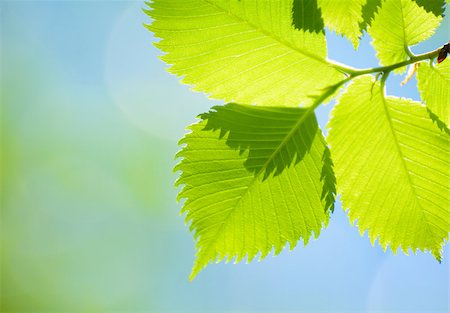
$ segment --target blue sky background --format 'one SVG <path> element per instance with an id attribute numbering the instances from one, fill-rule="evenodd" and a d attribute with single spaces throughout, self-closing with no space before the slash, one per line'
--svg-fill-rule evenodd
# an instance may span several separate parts
<path id="1" fill-rule="evenodd" d="M 195 121 L 195 116 L 218 102 L 193 92 L 165 71 L 166 65 L 156 57 L 161 54 L 151 45 L 155 38 L 141 25 L 150 21 L 142 11 L 143 1 L 2 1 L 0 5 L 1 57 L 1 235 L 2 240 L 1 269 L 1 311 L 31 312 L 338 312 L 449 312 L 449 249 L 446 245 L 443 264 L 438 264 L 429 253 L 408 256 L 383 252 L 381 246 L 372 247 L 366 235 L 360 236 L 338 204 L 327 229 L 323 231 L 319 239 L 261 262 L 210 265 L 190 284 L 187 279 L 194 259 L 194 242 L 179 213 L 180 205 L 175 200 L 177 189 L 172 185 L 178 175 L 172 173 L 178 138 L 182 137 L 186 126 Z M 378 62 L 366 36 L 358 52 L 354 52 L 349 41 L 328 33 L 329 57 L 357 67 L 375 66 Z M 435 36 L 412 51 L 419 53 L 435 49 L 450 39 L 450 24 L 447 16 Z M 403 87 L 398 86 L 403 77 L 390 77 L 387 93 L 419 99 L 414 79 Z M 318 109 L 320 125 L 325 125 L 331 104 Z"/>

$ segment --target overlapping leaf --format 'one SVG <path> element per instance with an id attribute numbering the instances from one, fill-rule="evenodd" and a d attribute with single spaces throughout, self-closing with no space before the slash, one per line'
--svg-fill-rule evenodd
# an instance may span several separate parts
<path id="1" fill-rule="evenodd" d="M 319 7 L 321 8 L 323 18 L 327 27 L 339 34 L 344 35 L 349 38 L 356 50 L 358 46 L 359 40 L 361 33 L 360 25 L 363 21 L 362 7 L 366 4 L 367 0 L 349 0 L 344 2 L 341 0 L 318 0 Z"/>
<path id="2" fill-rule="evenodd" d="M 165 53 L 163 60 L 172 65 L 170 72 L 183 77 L 183 82 L 193 86 L 194 90 L 206 92 L 214 98 L 248 104 L 290 106 L 309 105 L 312 101 L 309 96 L 319 94 L 322 88 L 335 84 L 344 76 L 326 61 L 326 44 L 323 30 L 317 31 L 314 28 L 321 23 L 321 17 L 307 14 L 307 23 L 299 23 L 304 29 L 293 26 L 293 0 L 267 1 L 248 0 L 244 1 L 232 0 L 156 0 L 150 4 L 152 10 L 147 12 L 154 20 L 149 28 L 156 36 L 163 39 L 156 45 Z"/>
<path id="3" fill-rule="evenodd" d="M 409 47 L 418 43 L 426 39 L 432 35 L 442 19 L 442 16 L 435 16 L 432 12 L 428 13 L 425 9 L 412 0 L 384 0 L 381 7 L 376 14 L 368 31 L 373 40 L 372 44 L 377 52 L 377 56 L 381 65 L 389 65 L 403 61 L 408 58 Z M 404 70 L 403 68 L 397 72 Z"/>
<path id="4" fill-rule="evenodd" d="M 331 146 L 331 153 L 335 167 L 338 189 L 342 196 L 343 207 L 349 209 L 349 215 L 352 222 L 356 220 L 361 233 L 367 230 L 372 243 L 379 237 L 379 242 L 385 249 L 389 244 L 394 253 L 399 246 L 406 254 L 408 249 L 430 250 L 439 261 L 442 247 L 450 229 L 450 221 L 448 184 L 450 180 L 450 147 L 449 136 L 437 128 L 429 118 L 426 108 L 419 103 L 411 100 L 392 97 L 384 98 L 378 82 L 374 83 L 369 76 L 356 79 L 341 97 L 332 113 L 328 141 Z"/>
<path id="5" fill-rule="evenodd" d="M 418 5 L 424 8 L 427 12 L 431 12 L 436 16 L 442 16 L 444 12 L 445 6 L 445 0 L 414 0 Z"/>
<path id="6" fill-rule="evenodd" d="M 317 0 L 293 0 L 292 15 L 292 24 L 295 29 L 302 31 L 306 31 L 318 33 L 322 33 L 325 31 L 324 28 L 325 26 L 322 18 L 322 14 L 320 8 L 318 7 Z"/>
<path id="7" fill-rule="evenodd" d="M 201 115 L 202 121 L 190 127 L 191 133 L 187 134 L 180 142 L 185 145 L 177 155 L 183 159 L 175 169 L 183 171 L 177 183 L 184 186 L 178 198 L 186 198 L 183 209 L 197 240 L 197 258 L 191 275 L 191 279 L 210 262 L 235 258 L 237 262 L 247 256 L 250 261 L 259 253 L 262 259 L 274 249 L 277 255 L 288 242 L 292 249 L 300 238 L 307 243 L 313 232 L 317 238 L 323 225 L 327 221 L 334 202 L 334 177 L 329 152 L 312 110 L 293 108 L 259 107 L 230 104 L 216 107 L 211 112 Z"/>
<path id="8" fill-rule="evenodd" d="M 383 0 L 367 0 L 365 4 L 362 9 L 363 20 L 360 24 L 361 33 L 366 30 L 367 30 L 367 27 L 371 25 L 373 19 L 375 14 L 378 10 L 381 5 L 382 1 Z"/>
<path id="9" fill-rule="evenodd" d="M 448 127 L 450 124 L 450 60 L 445 60 L 444 62 L 431 66 L 427 62 L 422 62 L 419 67 L 417 76 L 418 82 L 418 87 L 422 99 L 430 110 L 440 118 Z"/>
<path id="10" fill-rule="evenodd" d="M 442 19 L 443 1 L 401 0 L 348 0 L 303 0 L 260 1 L 256 0 L 154 0 L 147 12 L 154 20 L 149 29 L 162 40 L 156 44 L 166 54 L 161 58 L 171 65 L 170 72 L 183 77 L 184 82 L 214 98 L 261 106 L 228 104 L 201 115 L 201 121 L 190 127 L 191 132 L 180 141 L 184 146 L 178 155 L 182 159 L 176 168 L 182 172 L 177 183 L 184 186 L 178 197 L 186 200 L 182 209 L 197 241 L 197 257 L 191 275 L 191 279 L 210 262 L 235 259 L 239 261 L 246 257 L 249 261 L 259 254 L 261 259 L 272 251 L 279 253 L 288 242 L 292 249 L 301 238 L 306 244 L 312 235 L 318 236 L 333 207 L 335 195 L 335 180 L 329 151 L 312 110 L 331 96 L 348 80 L 354 80 L 333 111 L 329 140 L 332 146 L 342 200 L 352 222 L 357 221 L 362 234 L 367 229 L 372 242 L 378 239 L 383 248 L 429 250 L 440 261 L 442 247 L 450 229 L 448 184 L 450 180 L 449 139 L 450 67 L 448 62 L 432 67 L 424 62 L 418 71 L 419 91 L 431 114 L 419 102 L 384 96 L 379 84 L 368 77 L 353 78 L 360 72 L 349 69 L 347 79 L 342 81 L 344 68 L 327 60 L 324 26 L 349 38 L 356 49 L 361 32 L 368 28 L 381 65 L 391 65 L 413 57 L 409 47 L 431 36 Z"/>

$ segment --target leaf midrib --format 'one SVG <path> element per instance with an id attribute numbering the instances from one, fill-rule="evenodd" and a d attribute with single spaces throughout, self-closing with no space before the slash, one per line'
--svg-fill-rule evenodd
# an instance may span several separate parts
<path id="1" fill-rule="evenodd" d="M 259 178 L 260 175 L 265 172 L 268 166 L 273 160 L 278 153 L 283 149 L 303 123 L 310 114 L 314 111 L 314 107 L 311 107 L 307 110 L 306 110 L 279 145 L 263 165 L 259 171 L 255 174 L 253 178 L 250 182 L 247 187 L 243 192 L 241 196 L 236 202 L 234 206 L 230 211 L 224 218 L 224 221 L 214 235 L 214 239 L 209 242 L 207 247 L 203 250 L 202 254 L 207 255 L 210 250 L 218 239 L 218 235 L 226 226 L 230 220 L 230 216 L 234 213 L 244 197 L 253 185 Z"/>
<path id="2" fill-rule="evenodd" d="M 380 92 L 381 98 L 387 121 L 397 149 L 398 153 L 400 159 L 405 173 L 409 183 L 409 186 L 419 207 L 420 214 L 422 215 L 423 219 L 426 223 L 425 224 L 427 229 L 429 233 L 435 236 L 435 234 L 430 227 L 428 219 L 425 214 L 426 211 L 422 205 L 420 198 L 417 193 L 410 175 L 407 165 L 405 161 L 405 157 L 403 154 L 396 132 L 395 128 L 392 122 L 392 118 L 389 110 L 389 106 L 386 101 L 386 99 L 383 88 L 381 85 Z"/>

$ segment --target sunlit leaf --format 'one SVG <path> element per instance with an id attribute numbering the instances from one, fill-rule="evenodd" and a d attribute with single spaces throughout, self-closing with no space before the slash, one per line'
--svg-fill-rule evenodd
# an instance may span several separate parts
<path id="1" fill-rule="evenodd" d="M 321 33 L 325 32 L 324 28 L 325 26 L 322 17 L 322 13 L 319 7 L 318 8 L 317 0 L 293 0 L 292 15 L 292 24 L 295 29 L 312 32 Z"/>
<path id="2" fill-rule="evenodd" d="M 409 46 L 412 46 L 428 38 L 432 35 L 442 19 L 442 16 L 436 16 L 432 13 L 428 13 L 413 0 L 384 0 L 381 7 L 375 15 L 374 19 L 368 31 L 373 40 L 372 44 L 377 52 L 378 57 L 381 65 L 389 65 L 406 60 L 408 57 Z M 397 71 L 402 72 L 404 68 Z"/>
<path id="3" fill-rule="evenodd" d="M 361 34 L 360 25 L 363 21 L 362 9 L 367 0 L 349 0 L 344 2 L 341 0 L 318 0 L 319 6 L 321 9 L 323 18 L 327 27 L 339 34 L 344 35 L 349 38 L 356 50 L 358 46 L 360 34 Z"/>
<path id="4" fill-rule="evenodd" d="M 360 28 L 361 32 L 365 31 L 371 24 L 375 14 L 378 10 L 381 5 L 382 0 L 367 0 L 365 4 L 362 9 L 362 12 L 363 20 L 360 24 Z"/>
<path id="5" fill-rule="evenodd" d="M 423 251 L 428 250 L 439 260 L 441 259 L 442 247 L 450 229 L 450 195 L 448 188 L 450 177 L 450 137 L 433 124 L 425 107 L 419 103 L 408 99 L 384 96 L 380 89 L 380 84 L 365 76 L 355 80 L 339 100 L 332 113 L 328 140 L 335 168 L 338 187 L 344 209 L 348 209 L 350 220 L 356 222 L 362 235 L 367 229 L 370 240 L 374 242 L 377 238 L 384 249 L 389 245 L 394 252 L 400 247 L 406 254 L 410 247 L 414 252 L 418 249 Z"/>
<path id="6" fill-rule="evenodd" d="M 179 142 L 185 146 L 178 154 L 182 159 L 175 169 L 183 171 L 177 183 L 184 186 L 178 198 L 186 198 L 183 209 L 197 240 L 197 257 L 190 279 L 209 263 L 223 259 L 241 261 L 246 255 L 250 261 L 259 253 L 262 259 L 274 249 L 275 254 L 279 253 L 288 242 L 292 249 L 301 237 L 306 244 L 313 233 L 317 238 L 321 229 L 327 222 L 334 203 L 335 183 L 329 152 L 312 110 L 293 108 L 258 107 L 228 104 L 201 115 L 202 121 L 189 127 L 191 131 Z"/>
<path id="7" fill-rule="evenodd" d="M 431 12 L 435 15 L 438 16 L 442 16 L 444 12 L 445 5 L 445 1 L 443 0 L 414 0 L 418 5 L 424 8 L 427 12 Z"/>
<path id="8" fill-rule="evenodd" d="M 213 98 L 249 104 L 289 106 L 308 105 L 312 102 L 310 96 L 317 94 L 325 87 L 337 83 L 344 75 L 330 65 L 326 60 L 327 52 L 324 31 L 311 31 L 310 26 L 321 22 L 321 16 L 307 15 L 308 23 L 302 24 L 305 29 L 293 27 L 293 0 L 267 1 L 248 0 L 244 1 L 232 0 L 196 0 L 192 1 L 176 0 L 159 0 L 150 4 L 152 9 L 147 12 L 154 20 L 149 28 L 156 36 L 163 39 L 155 45 L 167 54 L 161 58 L 170 65 L 170 72 L 183 77 L 183 82 L 193 86 L 194 90 L 206 92 Z"/>
<path id="9" fill-rule="evenodd" d="M 450 60 L 446 60 L 441 63 L 431 66 L 426 62 L 420 63 L 417 76 L 418 82 L 418 87 L 422 99 L 430 110 L 440 118 L 447 126 L 450 125 Z"/>

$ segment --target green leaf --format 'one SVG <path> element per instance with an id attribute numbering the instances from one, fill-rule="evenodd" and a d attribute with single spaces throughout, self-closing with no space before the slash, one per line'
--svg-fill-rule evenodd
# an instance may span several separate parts
<path id="1" fill-rule="evenodd" d="M 430 110 L 439 117 L 439 119 L 445 123 L 448 127 L 450 123 L 450 61 L 446 60 L 441 63 L 431 66 L 425 62 L 420 63 L 417 74 L 418 86 L 422 99 Z"/>
<path id="2" fill-rule="evenodd" d="M 373 39 L 372 44 L 377 52 L 377 56 L 381 65 L 386 66 L 406 60 L 411 53 L 408 47 L 418 43 L 430 37 L 442 20 L 442 16 L 436 16 L 432 13 L 428 13 L 413 0 L 384 0 L 381 7 L 376 14 L 368 31 L 370 35 Z M 403 67 L 395 72 L 403 72 L 405 68 Z"/>
<path id="3" fill-rule="evenodd" d="M 302 30 L 312 32 L 320 33 L 324 33 L 324 25 L 321 11 L 318 6 L 317 0 L 294 0 L 293 2 L 292 17 L 293 25 L 295 29 Z"/>
<path id="4" fill-rule="evenodd" d="M 450 229 L 449 218 L 450 195 L 448 188 L 450 177 L 450 147 L 449 136 L 437 128 L 429 118 L 426 108 L 419 103 L 411 100 L 393 97 L 384 97 L 379 84 L 366 75 L 355 80 L 341 97 L 333 111 L 329 126 L 330 130 L 328 139 L 335 168 L 338 187 L 344 208 L 349 210 L 349 217 L 353 224 L 356 219 L 361 235 L 367 230 L 372 244 L 377 238 L 384 249 L 389 245 L 395 253 L 399 246 L 406 254 L 410 247 L 414 252 L 418 249 L 424 251 L 429 249 L 440 262 L 443 245 Z"/>
<path id="5" fill-rule="evenodd" d="M 445 123 L 440 120 L 438 116 L 433 113 L 432 111 L 427 108 L 427 111 L 431 119 L 440 130 L 450 135 L 450 128 Z"/>
<path id="6" fill-rule="evenodd" d="M 155 45 L 166 53 L 161 59 L 172 65 L 169 71 L 179 76 L 183 76 L 183 82 L 193 86 L 194 90 L 206 92 L 213 98 L 242 103 L 262 105 L 297 106 L 301 104 L 306 107 L 312 103 L 310 96 L 320 93 L 324 87 L 335 84 L 344 76 L 326 61 L 327 53 L 324 32 L 312 32 L 307 29 L 296 29 L 293 25 L 293 0 L 267 1 L 248 0 L 244 1 L 232 0 L 195 0 L 191 1 L 177 0 L 156 0 L 150 5 L 153 9 L 147 12 L 154 20 L 149 28 L 156 36 L 163 39 Z M 319 14 L 316 19 L 322 19 Z"/>
<path id="7" fill-rule="evenodd" d="M 189 127 L 191 131 L 179 142 L 185 145 L 178 155 L 182 159 L 175 169 L 183 171 L 177 183 L 184 186 L 178 198 L 186 198 L 182 211 L 187 212 L 186 219 L 197 240 L 197 257 L 190 278 L 194 278 L 208 263 L 225 259 L 229 261 L 235 257 L 237 262 L 247 256 L 250 262 L 259 252 L 261 260 L 273 250 L 277 255 L 288 242 L 292 250 L 300 238 L 307 243 L 313 232 L 316 238 L 329 218 L 329 211 L 333 209 L 335 190 L 335 181 L 328 149 L 312 109 L 244 106 L 236 104 L 215 107 L 208 113 L 201 115 L 202 121 Z"/>
<path id="8" fill-rule="evenodd" d="M 359 42 L 359 38 L 361 34 L 360 25 L 363 21 L 362 8 L 368 0 L 347 0 L 344 4 L 342 0 L 318 0 L 319 6 L 321 9 L 323 18 L 327 27 L 339 34 L 343 35 L 349 38 L 355 49 L 358 47 Z"/>
<path id="9" fill-rule="evenodd" d="M 378 10 L 381 5 L 381 0 L 367 0 L 365 4 L 362 9 L 363 20 L 360 24 L 360 29 L 361 33 L 367 29 L 367 27 L 371 25 L 373 19 L 375 14 Z"/>
<path id="10" fill-rule="evenodd" d="M 431 12 L 436 16 L 442 16 L 444 12 L 445 6 L 445 1 L 443 0 L 414 0 L 418 5 L 424 8 L 427 12 Z"/>

